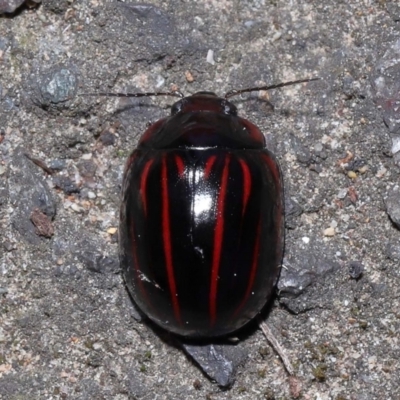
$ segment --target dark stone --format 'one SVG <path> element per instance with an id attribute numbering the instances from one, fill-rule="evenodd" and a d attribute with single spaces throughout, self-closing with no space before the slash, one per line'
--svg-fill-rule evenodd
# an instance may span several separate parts
<path id="1" fill-rule="evenodd" d="M 81 175 L 82 176 L 86 178 L 91 178 L 95 175 L 97 168 L 97 166 L 93 161 L 89 160 L 83 160 L 77 164 L 78 168 Z"/>
<path id="2" fill-rule="evenodd" d="M 198 345 L 181 343 L 183 348 L 196 362 L 203 371 L 212 379 L 216 381 L 218 385 L 225 388 L 229 387 L 234 383 L 237 367 L 244 362 L 247 357 L 247 353 L 240 342 L 237 344 L 220 344 Z"/>
<path id="3" fill-rule="evenodd" d="M 400 261 L 400 244 L 396 243 L 388 243 L 385 250 L 386 256 L 390 259 L 394 261 Z"/>
<path id="4" fill-rule="evenodd" d="M 354 83 L 355 83 L 354 79 L 351 75 L 347 75 L 343 78 L 342 83 L 342 90 L 345 95 L 350 99 L 355 97 L 355 92 Z"/>
<path id="5" fill-rule="evenodd" d="M 10 42 L 8 38 L 0 36 L 0 50 L 5 51 L 6 49 L 10 44 Z M 0 86 L 0 98 L 1 96 L 2 91 L 1 88 L 1 84 Z M 1 5 L 1 1 L 0 3 Z"/>
<path id="6" fill-rule="evenodd" d="M 351 278 L 354 279 L 358 280 L 362 276 L 364 269 L 364 267 L 362 263 L 358 261 L 351 261 L 349 265 L 349 273 Z"/>
<path id="7" fill-rule="evenodd" d="M 306 288 L 320 278 L 325 279 L 326 276 L 339 268 L 339 264 L 336 262 L 328 258 L 321 249 L 319 250 L 308 249 L 296 251 L 298 253 L 286 256 L 283 262 L 284 267 L 282 268 L 280 278 L 278 282 L 278 290 L 281 297 L 296 297 L 303 293 Z"/>
<path id="8" fill-rule="evenodd" d="M 43 7 L 48 10 L 56 14 L 64 14 L 67 9 L 68 9 L 70 2 L 67 0 L 47 0 L 43 3 Z"/>
<path id="9" fill-rule="evenodd" d="M 104 256 L 99 259 L 98 263 L 100 272 L 103 273 L 119 273 L 120 271 L 120 265 L 118 256 L 114 257 Z"/>
<path id="10" fill-rule="evenodd" d="M 102 144 L 106 146 L 110 146 L 115 144 L 116 140 L 116 139 L 115 135 L 108 131 L 107 131 L 102 134 L 101 134 L 99 138 Z"/>
<path id="11" fill-rule="evenodd" d="M 306 148 L 296 136 L 292 134 L 291 137 L 291 142 L 292 148 L 293 150 L 296 155 L 298 161 L 302 164 L 308 165 L 310 163 L 311 159 L 311 155 L 310 151 Z"/>
<path id="12" fill-rule="evenodd" d="M 358 170 L 366 165 L 366 161 L 362 159 L 356 158 L 355 158 L 346 165 L 345 168 L 348 171 L 360 171 Z"/>
<path id="13" fill-rule="evenodd" d="M 59 171 L 63 170 L 66 166 L 66 161 L 64 160 L 58 159 L 54 159 L 56 160 L 51 161 L 49 165 L 49 169 L 50 168 L 54 171 Z"/>
<path id="14" fill-rule="evenodd" d="M 138 368 L 136 366 L 132 366 L 129 370 L 128 376 L 125 383 L 129 396 L 129 398 L 135 399 L 136 398 L 141 398 L 149 394 L 150 390 L 146 384 L 143 378 L 140 374 L 134 370 Z"/>
<path id="15" fill-rule="evenodd" d="M 319 241 L 311 238 L 308 246 L 295 246 L 295 248 L 288 246 L 287 254 L 284 259 L 280 278 L 277 285 L 280 303 L 293 313 L 301 313 L 320 306 L 325 303 L 328 308 L 333 294 L 328 295 L 332 282 L 335 281 L 335 272 L 340 269 L 340 265 L 331 249 Z"/>
<path id="16" fill-rule="evenodd" d="M 35 227 L 31 221 L 31 214 L 37 208 L 51 219 L 53 219 L 56 213 L 56 205 L 51 192 L 39 168 L 25 157 L 25 151 L 21 148 L 17 148 L 13 156 L 11 163 L 9 181 L 9 188 L 10 201 L 14 208 L 14 211 L 11 217 L 12 223 L 14 227 L 28 243 L 37 244 L 41 243 L 41 239 L 36 234 Z"/>
<path id="17" fill-rule="evenodd" d="M 285 197 L 285 224 L 286 228 L 291 229 L 295 229 L 297 225 L 297 218 L 303 213 L 303 209 L 302 208 L 293 198 L 286 196 Z"/>
<path id="18" fill-rule="evenodd" d="M 6 250 L 4 251 L 10 252 L 16 249 L 16 247 L 13 242 L 12 242 L 8 240 L 4 240 L 2 244 L 4 249 Z"/>
<path id="19" fill-rule="evenodd" d="M 113 274 L 118 273 L 120 269 L 119 265 L 119 261 L 118 257 L 114 257 L 104 256 L 96 250 L 94 249 L 94 245 L 89 244 L 86 246 L 81 247 L 86 249 L 85 250 L 77 252 L 77 256 L 79 260 L 83 263 L 86 268 L 90 271 L 102 274 L 106 274 L 113 273 Z"/>
<path id="20" fill-rule="evenodd" d="M 400 20 L 400 4 L 397 2 L 391 2 L 389 1 L 384 3 L 388 13 L 395 22 L 399 22 Z"/>
<path id="21" fill-rule="evenodd" d="M 388 191 L 388 193 L 387 197 L 385 201 L 386 209 L 387 213 L 392 221 L 399 230 L 400 228 L 400 191 L 398 187 L 395 187 Z"/>
<path id="22" fill-rule="evenodd" d="M 56 187 L 62 190 L 65 194 L 79 193 L 80 189 L 76 185 L 69 177 L 65 176 L 57 176 L 53 178 L 53 182 Z"/>
<path id="23" fill-rule="evenodd" d="M 87 359 L 87 365 L 89 365 L 92 367 L 96 368 L 102 365 L 103 359 L 103 355 L 99 352 L 97 352 L 93 351 L 89 356 Z"/>
<path id="24" fill-rule="evenodd" d="M 61 109 L 68 108 L 69 102 L 75 95 L 78 87 L 78 79 L 73 67 L 67 67 L 63 65 L 57 65 L 45 71 L 41 71 L 39 76 L 36 72 L 27 83 L 28 87 L 27 89 L 30 93 L 30 97 L 33 103 L 45 110 L 54 109 Z"/>
<path id="25" fill-rule="evenodd" d="M 77 84 L 77 79 L 74 73 L 70 70 L 66 68 L 60 67 L 52 70 L 46 74 L 43 75 L 41 83 L 40 89 L 43 99 L 47 103 L 53 103 L 55 104 L 66 101 L 73 96 L 76 90 Z"/>
<path id="26" fill-rule="evenodd" d="M 62 266 L 57 266 L 54 270 L 54 276 L 57 278 L 64 276 L 78 280 L 81 278 L 81 273 L 79 269 L 74 265 L 60 265 Z"/>
<path id="27" fill-rule="evenodd" d="M 393 134 L 400 134 L 400 120 L 398 116 L 398 110 L 400 103 L 400 64 L 399 60 L 400 50 L 400 40 L 398 39 L 392 44 L 380 59 L 376 62 L 376 71 L 372 76 L 373 82 L 373 86 L 375 90 L 375 96 L 377 105 L 380 106 L 382 117 L 389 130 Z"/>
<path id="28" fill-rule="evenodd" d="M 103 256 L 97 252 L 95 251 L 87 250 L 86 252 L 80 253 L 77 254 L 78 258 L 84 265 L 88 270 L 94 272 L 98 273 L 102 273 L 100 266 L 100 261 Z"/>
<path id="29" fill-rule="evenodd" d="M 24 3 L 24 0 L 0 0 L 0 14 L 3 13 L 12 13 L 19 7 Z"/>

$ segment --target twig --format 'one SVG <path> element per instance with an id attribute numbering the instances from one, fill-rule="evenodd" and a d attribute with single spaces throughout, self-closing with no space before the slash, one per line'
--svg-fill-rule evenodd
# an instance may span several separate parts
<path id="1" fill-rule="evenodd" d="M 269 342 L 281 359 L 289 375 L 292 376 L 294 375 L 294 369 L 290 361 L 281 345 L 280 345 L 278 341 L 273 334 L 266 323 L 260 319 L 259 321 L 259 325 L 262 331 Z"/>

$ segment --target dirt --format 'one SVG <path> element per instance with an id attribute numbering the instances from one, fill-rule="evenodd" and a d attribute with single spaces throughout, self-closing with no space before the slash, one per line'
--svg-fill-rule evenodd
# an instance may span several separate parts
<path id="1" fill-rule="evenodd" d="M 0 399 L 159 399 L 228 399 L 397 400 L 400 395 L 399 353 L 400 303 L 400 233 L 397 227 L 400 204 L 398 195 L 400 155 L 400 7 L 397 1 L 266 1 L 171 0 L 144 2 L 57 0 L 19 8 L 13 13 L 0 15 L 0 287 Z M 170 335 L 150 327 L 135 311 L 120 275 L 117 242 L 118 214 L 124 162 L 148 124 L 168 115 L 174 98 L 118 99 L 80 95 L 101 92 L 139 92 L 179 90 L 188 95 L 204 89 L 222 95 L 230 90 L 319 76 L 318 81 L 267 92 L 256 92 L 231 99 L 243 116 L 259 126 L 266 135 L 269 149 L 278 156 L 285 180 L 286 218 L 286 244 L 281 277 L 267 322 L 293 362 L 297 381 L 290 380 L 281 362 L 255 326 L 238 338 L 248 357 L 236 367 L 236 381 L 226 390 L 209 380 Z M 34 209 L 54 232 L 43 234 L 30 218 Z M 0 9 L 14 3 L 2 1 Z"/>

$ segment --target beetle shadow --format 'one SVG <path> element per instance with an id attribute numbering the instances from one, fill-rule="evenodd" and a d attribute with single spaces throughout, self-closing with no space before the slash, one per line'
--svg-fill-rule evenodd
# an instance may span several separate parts
<path id="1" fill-rule="evenodd" d="M 223 390 L 227 390 L 234 384 L 238 368 L 243 365 L 248 357 L 249 351 L 246 343 L 249 338 L 254 335 L 258 327 L 258 320 L 265 320 L 271 310 L 275 296 L 273 296 L 263 309 L 260 314 L 243 327 L 234 333 L 235 336 L 229 335 L 210 339 L 198 338 L 187 338 L 169 332 L 158 326 L 141 312 L 127 290 L 131 301 L 141 318 L 140 321 L 158 337 L 163 343 L 176 349 L 184 352 L 191 363 L 197 367 L 206 378 L 214 382 Z"/>

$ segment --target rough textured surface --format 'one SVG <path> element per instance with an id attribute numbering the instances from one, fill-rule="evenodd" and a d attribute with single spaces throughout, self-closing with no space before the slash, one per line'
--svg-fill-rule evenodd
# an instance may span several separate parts
<path id="1" fill-rule="evenodd" d="M 131 304 L 119 273 L 117 242 L 119 195 L 124 161 L 148 123 L 169 114 L 170 98 L 118 100 L 76 95 L 101 91 L 148 91 L 178 88 L 187 94 L 206 89 L 222 94 L 231 89 L 317 76 L 322 80 L 266 93 L 257 93 L 233 99 L 241 114 L 261 127 L 271 148 L 279 158 L 284 175 L 288 212 L 284 265 L 277 295 L 267 320 L 295 365 L 302 399 L 396 400 L 400 391 L 399 359 L 400 231 L 395 227 L 399 205 L 395 193 L 399 184 L 400 146 L 400 22 L 398 1 L 285 1 L 155 0 L 148 4 L 116 1 L 50 0 L 33 9 L 21 6 L 15 14 L 0 17 L 0 224 L 3 234 L 0 239 L 0 399 L 8 399 L 229 399 L 291 399 L 295 393 L 281 363 L 257 329 L 250 329 L 239 336 L 248 360 L 238 365 L 236 381 L 226 392 L 207 379 L 171 337 L 144 324 Z M 55 232 L 51 237 L 39 236 L 30 218 L 36 208 L 50 219 Z M 51 176 L 22 154 L 39 159 L 56 172 Z M 0 1 L 1 6 L 18 2 Z"/>
<path id="2" fill-rule="evenodd" d="M 210 344 L 204 345 L 194 344 L 183 344 L 184 349 L 200 366 L 203 371 L 213 380 L 219 385 L 224 388 L 229 388 L 234 382 L 236 372 L 238 367 L 243 364 L 247 356 L 244 341 L 243 341 L 238 344 Z"/>

